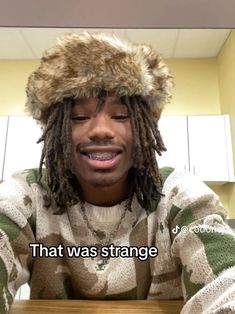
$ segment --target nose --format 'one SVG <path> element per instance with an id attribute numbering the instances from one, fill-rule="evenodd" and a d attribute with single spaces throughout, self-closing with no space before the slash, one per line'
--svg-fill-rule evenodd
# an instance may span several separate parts
<path id="1" fill-rule="evenodd" d="M 106 139 L 110 139 L 114 138 L 114 131 L 112 127 L 112 121 L 110 117 L 106 114 L 102 112 L 99 112 L 94 118 L 93 116 L 90 125 L 90 127 L 88 133 L 88 138 L 89 136 L 90 140 L 94 140 L 95 138 Z"/>

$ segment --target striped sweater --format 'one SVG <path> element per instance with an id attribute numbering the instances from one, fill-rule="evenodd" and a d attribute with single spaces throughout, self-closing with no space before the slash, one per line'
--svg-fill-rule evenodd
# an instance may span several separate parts
<path id="1" fill-rule="evenodd" d="M 190 174 L 181 171 L 165 168 L 161 170 L 164 178 L 163 194 L 154 211 L 147 215 L 134 197 L 131 211 L 127 211 L 112 241 L 102 247 L 85 221 L 79 204 L 69 207 L 65 213 L 59 215 L 55 204 L 49 196 L 46 182 L 38 182 L 38 169 L 31 169 L 15 173 L 10 179 L 0 185 L 0 314 L 8 313 L 18 288 L 27 281 L 30 286 L 30 298 L 35 299 L 171 299 L 184 298 L 185 304 L 181 313 L 235 313 L 235 235 L 224 221 L 226 213 L 217 195 L 203 183 Z M 125 201 L 112 207 L 101 207 L 85 203 L 86 214 L 91 226 L 102 239 L 108 237 L 117 225 L 125 209 Z"/>

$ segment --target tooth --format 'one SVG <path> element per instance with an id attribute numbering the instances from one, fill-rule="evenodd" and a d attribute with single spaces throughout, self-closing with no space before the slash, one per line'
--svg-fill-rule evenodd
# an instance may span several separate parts
<path id="1" fill-rule="evenodd" d="M 98 160 L 109 160 L 113 159 L 116 155 L 116 153 L 100 152 L 95 152 L 97 153 L 93 153 L 89 154 L 89 158 L 91 159 Z"/>

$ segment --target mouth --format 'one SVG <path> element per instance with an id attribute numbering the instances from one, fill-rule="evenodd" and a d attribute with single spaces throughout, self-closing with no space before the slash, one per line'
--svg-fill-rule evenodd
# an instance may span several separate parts
<path id="1" fill-rule="evenodd" d="M 81 151 L 81 156 L 82 154 L 83 159 L 90 168 L 94 170 L 100 170 L 98 169 L 106 170 L 110 170 L 116 167 L 117 167 L 118 164 L 121 158 L 122 150 L 110 151 L 106 149 L 106 150 Z"/>
<path id="2" fill-rule="evenodd" d="M 102 161 L 111 160 L 113 159 L 120 154 L 122 153 L 120 152 L 113 152 L 115 153 L 109 152 L 81 152 L 82 155 L 87 157 L 88 158 L 92 160 L 97 160 Z"/>

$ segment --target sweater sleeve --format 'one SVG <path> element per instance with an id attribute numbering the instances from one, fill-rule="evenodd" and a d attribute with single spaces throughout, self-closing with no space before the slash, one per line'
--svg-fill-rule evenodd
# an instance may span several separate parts
<path id="1" fill-rule="evenodd" d="M 29 281 L 30 277 L 31 257 L 29 243 L 35 242 L 33 227 L 33 200 L 31 187 L 26 180 L 26 173 L 15 173 L 10 179 L 0 184 L 0 314 L 4 314 L 8 312 L 18 289 L 21 285 Z"/>
<path id="2" fill-rule="evenodd" d="M 182 267 L 182 271 L 181 280 L 185 303 L 181 313 L 184 314 L 188 313 L 192 314 L 205 313 L 235 313 L 235 234 L 231 228 L 225 222 L 226 213 L 217 195 L 208 187 L 202 182 L 192 175 L 174 171 L 167 181 L 165 193 L 167 200 L 169 213 L 168 218 L 169 227 L 171 231 L 172 243 L 172 253 L 175 258 L 179 259 Z"/>

